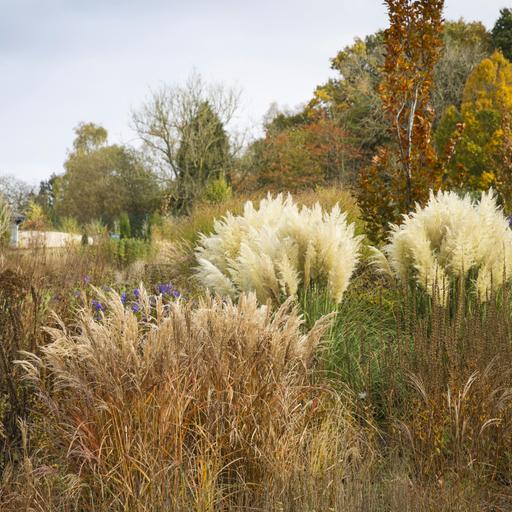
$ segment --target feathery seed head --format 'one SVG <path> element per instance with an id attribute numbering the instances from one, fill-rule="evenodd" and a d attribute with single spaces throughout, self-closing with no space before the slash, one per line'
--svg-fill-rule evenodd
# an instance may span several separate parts
<path id="1" fill-rule="evenodd" d="M 196 253 L 198 262 L 197 275 L 200 282 L 212 291 L 233 298 L 242 293 L 254 291 L 259 301 L 264 302 L 268 300 L 278 303 L 296 295 L 301 288 L 306 289 L 313 284 L 325 286 L 334 300 L 340 302 L 358 262 L 362 236 L 355 236 L 355 226 L 347 222 L 346 214 L 336 204 L 330 212 L 323 211 L 318 203 L 311 207 L 297 207 L 290 194 L 273 197 L 269 194 L 256 209 L 251 201 L 245 204 L 243 214 L 239 216 L 228 214 L 222 219 L 215 222 L 214 231 L 211 235 L 201 237 Z"/>

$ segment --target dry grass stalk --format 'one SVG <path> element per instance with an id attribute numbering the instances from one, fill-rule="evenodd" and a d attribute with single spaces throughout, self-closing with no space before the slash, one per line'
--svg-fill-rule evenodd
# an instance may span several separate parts
<path id="1" fill-rule="evenodd" d="M 311 385 L 308 368 L 329 319 L 325 319 L 306 335 L 301 332 L 301 321 L 288 302 L 273 314 L 265 307 L 258 307 L 254 296 L 242 297 L 238 305 L 217 300 L 202 300 L 195 308 L 180 301 L 166 309 L 159 301 L 154 309 L 143 292 L 143 319 L 139 319 L 116 298 L 109 302 L 110 313 L 99 320 L 86 311 L 81 315 L 79 335 L 73 336 L 63 328 L 49 330 L 54 341 L 43 349 L 42 357 L 30 355 L 21 363 L 46 404 L 43 428 L 48 439 L 60 440 L 51 451 L 90 489 L 83 497 L 101 505 L 101 510 L 235 510 L 246 505 L 269 504 L 288 494 L 298 497 L 303 490 L 296 487 L 329 482 L 333 492 L 324 499 L 326 503 L 340 500 L 366 448 L 349 409 L 350 405 L 330 390 Z M 319 495 L 321 488 L 309 490 L 304 501 Z"/>

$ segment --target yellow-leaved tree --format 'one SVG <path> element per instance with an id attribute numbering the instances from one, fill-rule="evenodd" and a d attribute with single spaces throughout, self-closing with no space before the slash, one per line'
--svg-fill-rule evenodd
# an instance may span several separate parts
<path id="1" fill-rule="evenodd" d="M 501 195 L 508 181 L 512 179 L 509 169 L 505 168 L 507 159 L 503 157 L 505 147 L 510 143 L 510 112 L 512 112 L 512 64 L 497 50 L 492 56 L 481 61 L 468 78 L 464 90 L 460 111 L 453 106 L 446 110 L 437 129 L 435 139 L 437 151 L 442 152 L 451 142 L 459 124 L 463 126 L 463 132 L 455 144 L 454 153 L 447 170 L 448 174 L 464 172 L 466 184 L 469 188 L 485 190 L 492 186 L 497 188 Z"/>

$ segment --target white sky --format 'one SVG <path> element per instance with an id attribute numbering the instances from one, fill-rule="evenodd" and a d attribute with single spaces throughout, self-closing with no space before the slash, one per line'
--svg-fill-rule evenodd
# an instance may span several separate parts
<path id="1" fill-rule="evenodd" d="M 34 184 L 55 172 L 60 172 L 73 138 L 73 129 L 80 121 L 100 123 L 109 131 L 111 142 L 136 143 L 135 135 L 129 128 L 130 112 L 142 102 L 150 88 L 160 84 L 183 82 L 194 69 L 206 79 L 240 87 L 243 92 L 239 125 L 256 129 L 270 104 L 275 101 L 281 106 L 295 107 L 309 99 L 316 85 L 332 74 L 328 60 L 357 36 L 362 37 L 388 25 L 383 0 L 191 0 L 179 2 L 175 0 L 0 0 L 0 175 L 10 174 Z M 489 29 L 508 0 L 446 0 L 445 17 L 451 19 L 482 20 Z"/>

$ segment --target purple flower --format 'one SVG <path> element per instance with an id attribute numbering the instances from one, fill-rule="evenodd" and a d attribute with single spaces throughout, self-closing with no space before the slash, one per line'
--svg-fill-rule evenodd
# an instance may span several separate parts
<path id="1" fill-rule="evenodd" d="M 104 311 L 104 307 L 100 302 L 96 300 L 92 300 L 92 305 L 96 312 L 98 313 L 102 311 Z"/>
<path id="2" fill-rule="evenodd" d="M 124 291 L 121 295 L 121 301 L 123 305 L 126 305 L 127 301 L 127 293 L 125 292 Z"/>
<path id="3" fill-rule="evenodd" d="M 180 292 L 177 290 L 173 290 L 172 294 L 174 298 L 180 298 L 181 296 Z"/>
<path id="4" fill-rule="evenodd" d="M 79 298 L 81 296 L 81 292 L 79 290 L 75 290 L 73 293 L 76 298 Z"/>
<path id="5" fill-rule="evenodd" d="M 87 275 L 83 277 L 83 282 L 87 284 L 90 283 L 91 280 L 90 276 Z"/>
<path id="6" fill-rule="evenodd" d="M 140 305 L 137 303 L 133 303 L 135 304 L 132 304 L 131 308 L 134 313 L 136 313 L 140 312 Z"/>
<path id="7" fill-rule="evenodd" d="M 140 295 L 140 290 L 137 288 L 135 288 L 133 292 L 134 297 L 137 299 L 139 299 Z"/>
<path id="8" fill-rule="evenodd" d="M 157 286 L 157 290 L 159 294 L 164 295 L 171 295 L 172 291 L 173 291 L 173 287 L 171 283 L 167 284 L 160 284 Z"/>

